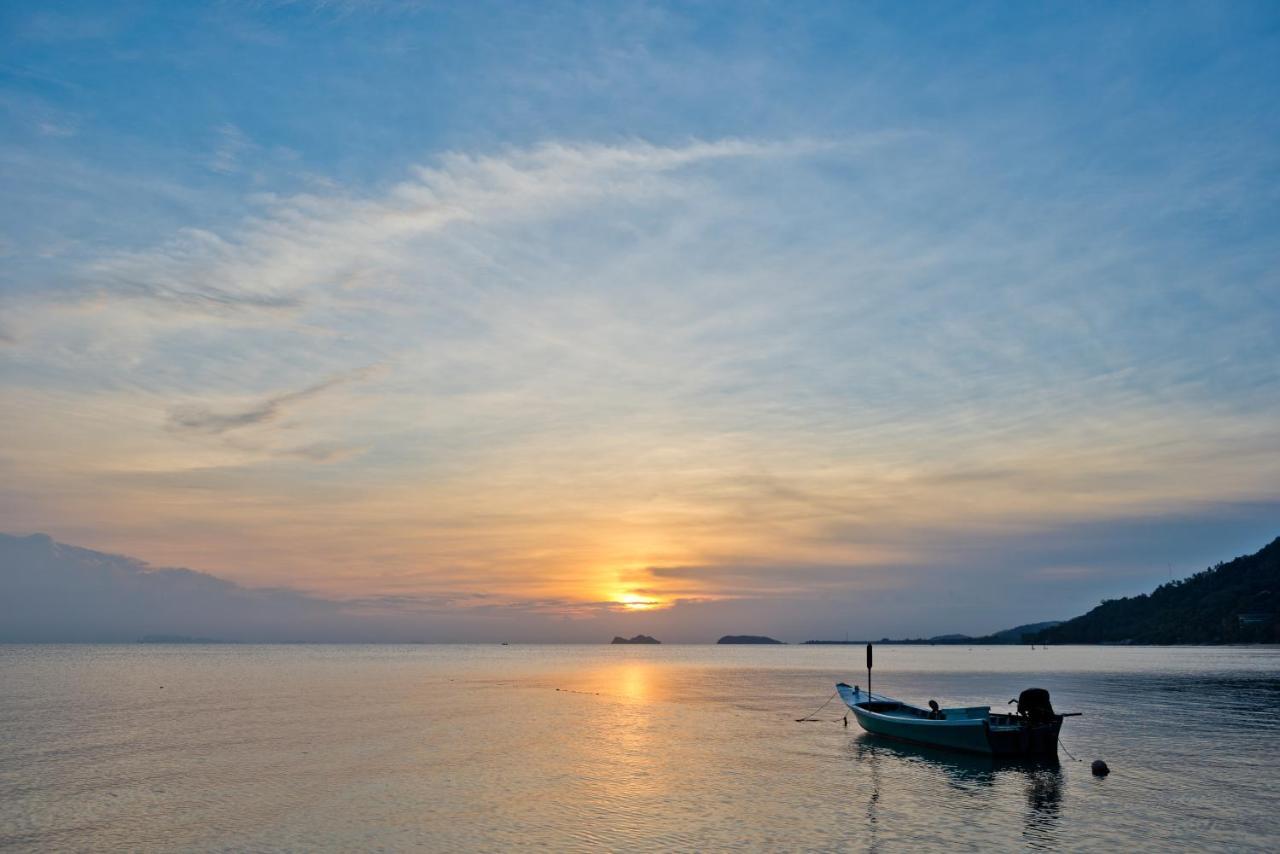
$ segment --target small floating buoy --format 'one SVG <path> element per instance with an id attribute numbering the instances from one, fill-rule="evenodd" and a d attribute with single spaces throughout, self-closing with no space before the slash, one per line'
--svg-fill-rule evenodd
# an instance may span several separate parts
<path id="1" fill-rule="evenodd" d="M 1105 761 L 1098 759 L 1093 761 L 1091 768 L 1093 775 L 1101 777 L 1109 774 L 1110 769 Z"/>

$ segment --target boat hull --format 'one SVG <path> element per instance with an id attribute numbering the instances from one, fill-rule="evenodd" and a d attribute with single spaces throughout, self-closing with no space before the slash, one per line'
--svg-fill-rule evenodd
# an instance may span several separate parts
<path id="1" fill-rule="evenodd" d="M 854 715 L 864 730 L 876 735 L 914 743 L 982 754 L 993 754 L 983 721 L 959 722 L 951 725 L 943 720 L 927 725 L 892 719 L 887 716 L 873 714 L 858 708 L 853 708 Z"/>
<path id="2" fill-rule="evenodd" d="M 874 735 L 917 744 L 1002 758 L 1056 757 L 1062 717 L 1056 715 L 1045 721 L 1033 724 L 1015 716 L 989 713 L 988 707 L 942 710 L 947 715 L 943 720 L 930 717 L 928 712 L 879 695 L 872 696 L 843 684 L 837 687 L 862 729 Z"/>

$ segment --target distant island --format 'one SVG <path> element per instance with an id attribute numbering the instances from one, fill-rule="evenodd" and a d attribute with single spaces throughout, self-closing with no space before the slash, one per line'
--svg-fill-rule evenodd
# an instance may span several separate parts
<path id="1" fill-rule="evenodd" d="M 643 634 L 639 634 L 629 639 L 618 636 L 615 636 L 611 642 L 613 644 L 659 644 L 662 642 L 655 638 Z"/>
<path id="2" fill-rule="evenodd" d="M 720 638 L 717 642 L 719 644 L 783 644 L 784 642 L 765 636 L 745 635 L 727 635 Z"/>
<path id="3" fill-rule="evenodd" d="M 1280 643 L 1280 620 L 1276 619 L 1280 603 L 1280 536 L 1258 552 L 1207 569 L 1188 578 L 1163 584 L 1150 594 L 1105 601 L 1086 614 L 1034 634 L 1031 640 L 1037 643 L 1064 644 L 1187 644 Z"/>
<path id="4" fill-rule="evenodd" d="M 149 634 L 138 639 L 138 643 L 147 644 L 221 644 L 228 642 L 220 639 L 171 634 Z"/>

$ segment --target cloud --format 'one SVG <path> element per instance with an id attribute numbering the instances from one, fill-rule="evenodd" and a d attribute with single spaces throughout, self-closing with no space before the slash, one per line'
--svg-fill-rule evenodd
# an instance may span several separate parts
<path id="1" fill-rule="evenodd" d="M 681 187 L 663 177 L 697 165 L 735 159 L 792 158 L 828 149 L 831 145 L 810 141 L 760 142 L 725 140 L 669 148 L 641 142 L 623 146 L 549 144 L 499 155 L 443 154 L 434 166 L 415 167 L 412 178 L 395 185 L 382 197 L 300 195 L 286 198 L 267 197 L 265 215 L 248 221 L 241 230 L 225 237 L 202 229 L 184 228 L 175 239 L 151 251 L 118 253 L 95 261 L 82 272 L 82 288 L 95 299 L 149 298 L 174 304 L 178 308 L 219 312 L 229 308 L 288 308 L 298 306 L 309 292 L 343 287 L 358 270 L 372 266 L 395 270 L 416 256 L 414 241 L 461 223 L 493 226 L 527 217 L 543 218 L 588 203 L 626 204 L 685 194 Z M 216 158 L 225 170 L 234 167 L 232 153 L 245 147 L 237 143 Z"/>
<path id="2" fill-rule="evenodd" d="M 208 162 L 208 167 L 213 171 L 224 175 L 241 171 L 241 155 L 254 147 L 253 143 L 241 129 L 233 124 L 227 123 L 217 127 L 218 141 L 214 151 Z"/>
<path id="3" fill-rule="evenodd" d="M 284 449 L 276 452 L 279 456 L 287 456 L 320 463 L 329 463 L 345 460 L 358 455 L 368 449 L 364 447 L 335 444 L 319 443 Z"/>
<path id="4" fill-rule="evenodd" d="M 178 568 L 157 568 L 137 559 L 58 543 L 45 535 L 15 536 L 0 533 L 0 642 L 131 642 L 151 634 L 246 642 L 381 642 L 481 640 L 491 642 L 497 637 L 550 640 L 563 637 L 566 617 L 579 621 L 576 639 L 602 641 L 627 621 L 614 602 L 586 603 L 554 598 L 498 601 L 484 592 L 452 591 L 432 596 L 391 595 L 329 598 L 293 590 L 243 586 L 211 574 Z"/>
<path id="5" fill-rule="evenodd" d="M 37 122 L 36 127 L 39 133 L 45 136 L 59 138 L 64 138 L 73 136 L 78 132 L 76 127 L 71 125 L 47 120 L 42 120 Z"/>
<path id="6" fill-rule="evenodd" d="M 184 404 L 171 410 L 168 423 L 170 430 L 217 435 L 242 428 L 276 421 L 291 406 L 314 398 L 336 387 L 366 378 L 373 372 L 374 368 L 366 368 L 335 376 L 301 389 L 268 397 L 242 409 L 229 411 L 216 411 L 203 404 Z M 310 446 L 291 450 L 297 455 L 313 459 L 330 458 L 342 449 Z"/>
<path id="7" fill-rule="evenodd" d="M 121 281 L 117 280 L 110 291 L 98 291 L 95 298 L 101 302 L 122 298 L 150 300 L 186 311 L 214 314 L 225 314 L 236 311 L 257 310 L 274 311 L 296 309 L 303 305 L 303 300 L 298 297 L 270 295 L 236 294 L 221 291 L 216 288 L 206 288 L 197 292 L 188 291 L 155 283 Z"/>
<path id="8" fill-rule="evenodd" d="M 129 642 L 148 635 L 174 635 L 232 641 L 405 641 L 467 638 L 493 640 L 493 620 L 558 610 L 543 601 L 492 603 L 486 594 L 458 590 L 434 596 L 379 596 L 328 598 L 294 590 L 243 586 L 211 574 L 178 568 L 157 568 L 137 559 L 58 543 L 45 535 L 15 536 L 0 533 L 0 642 Z"/>
<path id="9" fill-rule="evenodd" d="M 728 561 L 698 566 L 652 567 L 647 571 L 655 580 L 688 582 L 716 593 L 716 599 L 740 599 L 774 603 L 777 611 L 771 624 L 782 634 L 793 637 L 806 625 L 801 603 L 827 602 L 826 616 L 816 604 L 808 619 L 809 631 L 838 636 L 855 622 L 870 635 L 936 634 L 955 631 L 981 634 L 1030 620 L 1067 618 L 1086 611 L 1104 598 L 1146 593 L 1171 577 L 1181 578 L 1264 545 L 1280 530 L 1280 499 L 1268 501 L 1194 507 L 1101 520 L 1050 520 L 999 529 L 942 527 L 887 531 L 881 536 L 900 540 L 903 558 L 895 562 L 834 565 L 770 564 Z M 843 618 L 830 604 L 845 603 Z"/>
<path id="10" fill-rule="evenodd" d="M 1129 240 L 1115 224 L 1136 215 L 1131 196 L 1056 200 L 1050 212 L 1000 188 L 961 143 L 932 134 L 875 134 L 829 142 L 748 140 L 547 144 L 480 154 L 443 154 L 382 189 L 255 197 L 253 213 L 235 225 L 184 228 L 149 246 L 89 258 L 57 296 L 18 294 L 5 318 L 17 336 L 8 397 L 24 418 L 0 423 L 10 518 L 34 530 L 67 518 L 95 539 L 183 564 L 206 562 L 239 581 L 442 602 L 461 590 L 496 597 L 471 613 L 611 615 L 624 595 L 659 599 L 687 616 L 695 600 L 727 617 L 772 601 L 793 630 L 819 595 L 823 614 L 906 619 L 912 590 L 945 589 L 948 606 L 967 595 L 948 573 L 991 581 L 1024 568 L 1046 585 L 1066 582 L 1060 567 L 1089 566 L 1088 554 L 1035 555 L 1035 535 L 1075 523 L 1124 520 L 1274 497 L 1276 396 L 1268 396 L 1266 312 L 1251 312 L 1248 281 L 1221 278 L 1202 257 L 1159 260 L 1166 280 L 1189 294 L 1211 280 L 1216 303 L 1196 316 L 1213 334 L 1193 336 L 1183 311 L 1143 284 L 1153 247 Z M 354 365 L 395 365 L 376 382 L 349 389 Z M 1008 611 L 1032 606 L 1047 587 L 1026 583 Z M 955 630 L 998 628 L 969 622 L 989 600 L 955 616 Z M 1008 544 L 1018 563 L 981 544 Z M 1222 365 L 1207 386 L 1201 366 Z"/>
<path id="11" fill-rule="evenodd" d="M 23 537 L 0 535 L 0 641 L 132 641 L 149 634 L 173 634 L 235 640 L 305 639 L 310 632 L 340 633 L 345 629 L 338 604 L 293 591 L 245 588 L 210 575 L 183 569 L 153 569 L 136 559 L 58 544 L 42 534 Z"/>
<path id="12" fill-rule="evenodd" d="M 801 564 L 735 564 L 727 563 L 701 566 L 651 567 L 646 571 L 655 579 L 697 582 L 700 586 L 684 591 L 686 597 L 700 589 L 708 593 L 714 591 L 715 598 L 729 598 L 810 595 L 826 590 L 837 590 L 847 593 L 873 589 L 891 589 L 903 586 L 902 567 L 861 564 L 809 565 Z M 670 596 L 670 588 L 665 589 L 666 594 Z"/>
<path id="13" fill-rule="evenodd" d="M 1031 620 L 1069 617 L 1089 609 L 1101 598 L 1146 592 L 1172 575 L 1182 578 L 1218 561 L 1257 549 L 1274 537 L 1280 504 L 1272 502 L 1110 522 L 1069 525 L 992 537 L 976 532 L 927 541 L 919 564 L 822 566 L 729 564 L 650 568 L 641 574 L 656 586 L 633 585 L 631 593 L 665 605 L 657 610 L 630 611 L 613 600 L 555 596 L 521 596 L 459 586 L 438 586 L 435 592 L 321 596 L 296 590 L 250 586 L 186 569 L 156 569 L 137 559 L 60 544 L 43 535 L 20 537 L 0 534 L 0 641 L 130 641 L 147 634 L 174 634 L 251 641 L 562 640 L 603 641 L 624 629 L 654 633 L 669 641 L 707 642 L 722 634 L 756 631 L 791 640 L 839 636 L 926 635 L 957 631 L 982 634 Z M 672 580 L 695 584 L 684 592 L 670 586 Z M 710 584 L 713 595 L 699 595 L 696 585 Z"/>

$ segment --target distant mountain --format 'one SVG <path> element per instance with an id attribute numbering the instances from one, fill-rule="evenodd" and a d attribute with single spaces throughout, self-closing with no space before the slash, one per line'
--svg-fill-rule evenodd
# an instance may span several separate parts
<path id="1" fill-rule="evenodd" d="M 1280 642 L 1280 621 L 1276 620 L 1280 604 L 1280 537 L 1259 551 L 1210 568 L 1188 578 L 1161 585 L 1153 593 L 1107 601 L 1083 615 L 1035 634 L 1032 640 L 1039 643 L 1217 644 L 1221 643 Z"/>
<path id="2" fill-rule="evenodd" d="M 727 635 L 720 638 L 717 642 L 719 644 L 782 644 L 785 643 L 766 636 L 742 635 Z"/>
<path id="3" fill-rule="evenodd" d="M 611 642 L 613 644 L 659 644 L 662 642 L 654 638 L 643 634 L 639 634 L 629 639 L 618 636 L 615 636 Z"/>
<path id="4" fill-rule="evenodd" d="M 1056 626 L 1060 625 L 1062 621 L 1055 620 L 1021 625 L 997 632 L 981 640 L 985 642 L 1017 644 L 1029 642 L 1029 637 Z"/>
<path id="5" fill-rule="evenodd" d="M 1029 636 L 1051 627 L 1059 625 L 1061 621 L 1047 621 L 1022 625 L 983 636 L 976 637 L 958 633 L 945 634 L 926 638 L 913 638 L 893 639 L 886 637 L 876 641 L 849 641 L 809 640 L 805 644 L 828 645 L 859 645 L 869 642 L 884 644 L 909 645 L 993 645 L 1026 643 L 1031 640 Z"/>

